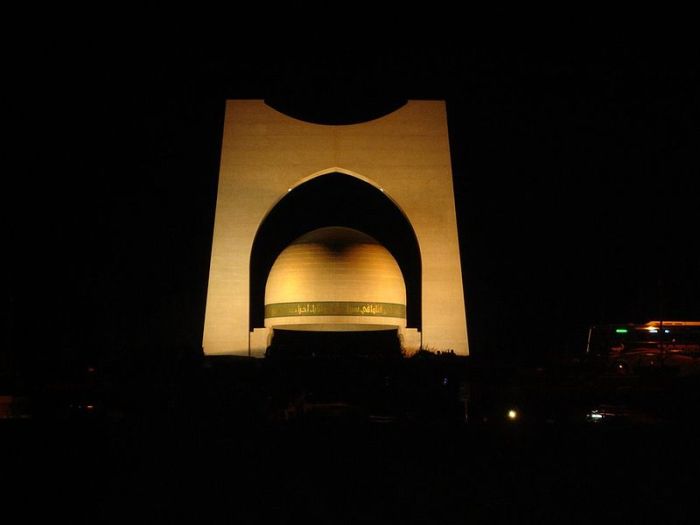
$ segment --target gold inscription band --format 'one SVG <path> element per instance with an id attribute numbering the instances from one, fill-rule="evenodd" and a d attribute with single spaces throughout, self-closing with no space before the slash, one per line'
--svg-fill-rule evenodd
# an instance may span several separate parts
<path id="1" fill-rule="evenodd" d="M 406 319 L 406 305 L 391 303 L 338 302 L 322 302 L 280 303 L 265 305 L 265 318 L 305 316 L 374 316 L 400 318 Z"/>

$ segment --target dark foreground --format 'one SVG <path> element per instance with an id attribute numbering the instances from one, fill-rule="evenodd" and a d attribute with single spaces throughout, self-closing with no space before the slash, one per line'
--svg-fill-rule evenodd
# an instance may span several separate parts
<path id="1" fill-rule="evenodd" d="M 3 456 L 3 508 L 6 516 L 17 515 L 5 523 L 31 522 L 40 517 L 67 523 L 388 523 L 392 522 L 455 523 L 533 522 L 590 523 L 613 518 L 624 522 L 654 516 L 666 523 L 693 522 L 698 516 L 697 502 L 700 459 L 697 428 L 692 420 L 658 424 L 471 426 L 467 424 L 353 423 L 338 421 L 255 424 L 196 417 L 184 419 L 155 417 L 138 420 L 106 421 L 5 421 L 0 427 Z"/>

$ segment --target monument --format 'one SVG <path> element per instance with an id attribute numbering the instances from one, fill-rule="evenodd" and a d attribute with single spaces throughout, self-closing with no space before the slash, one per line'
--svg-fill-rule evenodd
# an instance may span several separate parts
<path id="1" fill-rule="evenodd" d="M 204 329 L 203 348 L 206 355 L 263 356 L 276 329 L 321 331 L 396 330 L 407 352 L 425 348 L 467 355 L 469 351 L 445 105 L 443 101 L 411 101 L 389 114 L 360 124 L 324 125 L 301 121 L 279 112 L 260 100 L 229 100 L 226 109 Z"/>

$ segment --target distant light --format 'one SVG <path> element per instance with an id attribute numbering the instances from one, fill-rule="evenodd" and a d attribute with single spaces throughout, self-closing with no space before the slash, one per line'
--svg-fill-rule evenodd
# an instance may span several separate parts
<path id="1" fill-rule="evenodd" d="M 605 417 L 598 410 L 594 410 L 588 414 L 589 419 L 593 420 L 595 422 L 602 420 Z"/>
<path id="2" fill-rule="evenodd" d="M 90 404 L 89 404 L 85 407 L 88 411 L 92 411 L 94 409 L 94 405 Z"/>
<path id="3" fill-rule="evenodd" d="M 448 385 L 448 377 L 444 377 L 442 383 L 444 385 Z"/>
<path id="4" fill-rule="evenodd" d="M 516 410 L 512 409 L 508 411 L 507 415 L 508 419 L 512 420 L 516 420 L 518 417 L 518 413 Z"/>
<path id="5" fill-rule="evenodd" d="M 618 328 L 614 331 L 617 333 L 627 333 L 628 331 L 627 329 L 623 328 Z"/>
<path id="6" fill-rule="evenodd" d="M 668 329 L 664 329 L 664 333 L 670 333 L 670 330 Z"/>
<path id="7" fill-rule="evenodd" d="M 658 329 L 656 328 L 650 328 L 648 329 L 649 333 L 658 333 Z"/>

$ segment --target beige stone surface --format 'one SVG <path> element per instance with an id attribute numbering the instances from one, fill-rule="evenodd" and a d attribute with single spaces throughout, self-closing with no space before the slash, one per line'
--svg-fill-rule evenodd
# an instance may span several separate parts
<path id="1" fill-rule="evenodd" d="M 333 172 L 340 172 L 357 177 L 383 190 L 405 214 L 415 230 L 422 256 L 422 346 L 442 350 L 452 349 L 459 354 L 469 353 L 445 107 L 443 101 L 410 101 L 397 111 L 376 120 L 354 125 L 328 126 L 303 122 L 277 112 L 259 100 L 232 100 L 227 102 L 203 342 L 205 354 L 250 354 L 249 326 L 249 263 L 254 237 L 265 216 L 290 189 L 314 177 Z"/>
<path id="2" fill-rule="evenodd" d="M 364 325 L 405 326 L 406 291 L 402 273 L 397 262 L 388 250 L 371 237 L 354 229 L 339 227 L 326 227 L 309 232 L 293 242 L 280 253 L 270 271 L 265 290 L 265 327 L 304 325 L 306 330 L 312 330 L 315 322 L 320 330 L 359 330 Z M 292 312 L 298 312 L 295 316 L 287 315 Z M 383 304 L 391 305 L 384 309 Z"/>

